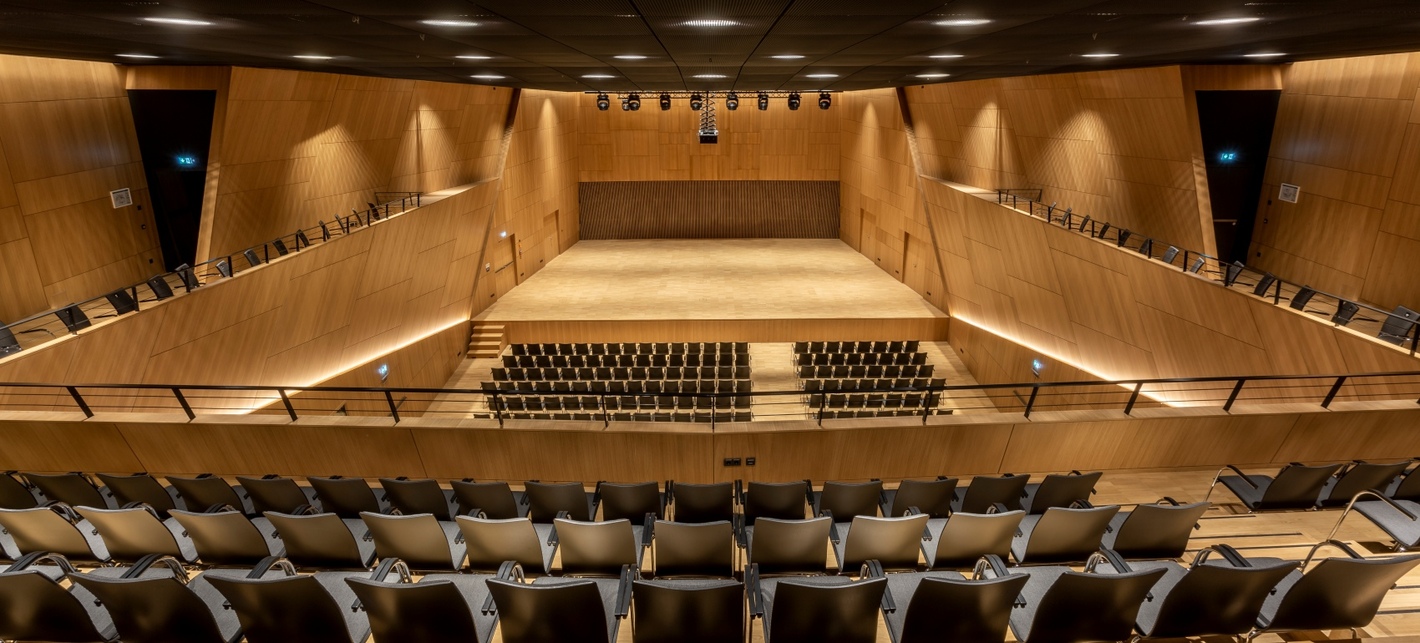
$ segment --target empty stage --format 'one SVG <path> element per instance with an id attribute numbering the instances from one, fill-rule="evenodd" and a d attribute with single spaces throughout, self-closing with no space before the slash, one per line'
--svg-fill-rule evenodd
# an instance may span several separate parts
<path id="1" fill-rule="evenodd" d="M 819 339 L 945 339 L 948 317 L 840 240 L 635 240 L 579 242 L 515 288 L 476 319 L 504 325 L 511 343 L 555 342 L 735 341 L 772 342 Z"/>

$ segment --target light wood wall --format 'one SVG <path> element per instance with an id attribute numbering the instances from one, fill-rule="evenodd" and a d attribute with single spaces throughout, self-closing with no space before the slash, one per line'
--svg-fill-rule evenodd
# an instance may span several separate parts
<path id="1" fill-rule="evenodd" d="M 1341 296 L 1365 300 L 1389 309 L 1397 304 L 1420 309 L 1420 284 L 1414 277 L 1420 267 L 1420 83 L 1420 53 L 1300 62 L 1290 66 L 1279 108 L 1248 264 Z M 1301 186 L 1300 201 L 1294 205 L 1276 199 L 1281 182 Z"/>
<path id="2" fill-rule="evenodd" d="M 840 207 L 840 189 L 837 181 L 629 181 L 583 182 L 578 188 L 584 238 L 606 240 L 649 239 L 839 239 Z"/>
<path id="3" fill-rule="evenodd" d="M 121 68 L 108 64 L 30 57 L 0 56 L 0 185 L 0 324 L 139 282 L 163 270 L 161 253 Z M 132 191 L 135 205 L 115 210 L 110 204 L 109 191 L 127 187 Z"/>
<path id="4" fill-rule="evenodd" d="M 670 111 L 660 111 L 656 95 L 642 94 L 643 106 L 639 112 L 622 112 L 616 101 L 606 113 L 595 109 L 595 95 L 578 96 L 582 124 L 580 180 L 586 181 L 778 180 L 838 180 L 840 105 L 826 111 L 818 109 L 814 98 L 806 95 L 801 110 L 790 112 L 783 97 L 772 98 L 769 109 L 762 112 L 756 108 L 754 94 L 741 95 L 741 107 L 735 111 L 726 110 L 720 98 L 716 111 L 720 143 L 700 145 L 698 135 L 701 113 L 690 110 L 687 100 L 677 98 Z"/>

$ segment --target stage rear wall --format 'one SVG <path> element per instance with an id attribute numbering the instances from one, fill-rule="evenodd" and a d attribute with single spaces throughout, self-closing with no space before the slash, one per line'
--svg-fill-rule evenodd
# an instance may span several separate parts
<path id="1" fill-rule="evenodd" d="M 633 239 L 789 238 L 839 239 L 839 183 L 835 181 L 614 181 L 610 182 L 583 182 L 579 184 L 581 239 L 588 240 Z"/>

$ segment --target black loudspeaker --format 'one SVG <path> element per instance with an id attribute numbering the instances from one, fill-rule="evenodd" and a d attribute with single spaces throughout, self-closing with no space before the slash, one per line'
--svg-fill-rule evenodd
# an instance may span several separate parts
<path id="1" fill-rule="evenodd" d="M 1262 278 L 1253 290 L 1253 294 L 1260 297 L 1262 296 L 1266 296 L 1267 292 L 1273 285 L 1276 281 L 1275 275 L 1266 272 Z"/>
<path id="2" fill-rule="evenodd" d="M 1175 259 L 1179 253 L 1179 249 L 1170 245 L 1160 258 L 1163 262 L 1171 264 Z"/>
<path id="3" fill-rule="evenodd" d="M 1091 222 L 1091 218 L 1088 214 L 1082 220 L 1080 225 L 1078 229 L 1080 232 L 1084 232 Z M 1068 208 L 1067 211 L 1068 214 Z"/>
<path id="4" fill-rule="evenodd" d="M 1188 268 L 1186 272 L 1197 274 L 1201 270 L 1205 263 L 1205 259 L 1201 256 L 1196 258 Z"/>
<path id="5" fill-rule="evenodd" d="M 1225 286 L 1232 286 L 1237 280 L 1245 266 L 1238 260 L 1227 266 L 1226 269 L 1224 283 Z"/>
<path id="6" fill-rule="evenodd" d="M 275 239 L 272 243 L 278 254 L 278 256 L 284 256 L 290 253 L 283 240 L 279 239 Z"/>
<path id="7" fill-rule="evenodd" d="M 1152 258 L 1152 253 L 1153 239 L 1145 239 L 1138 251 L 1142 255 Z"/>
<path id="8" fill-rule="evenodd" d="M 1295 296 L 1290 301 L 1289 306 L 1295 310 L 1304 311 L 1307 304 L 1315 295 L 1316 291 L 1308 286 L 1303 286 Z"/>
<path id="9" fill-rule="evenodd" d="M 19 352 L 21 348 L 12 331 L 6 326 L 0 326 L 0 356 L 3 356 Z"/>
<path id="10" fill-rule="evenodd" d="M 1106 222 L 1100 228 L 1097 237 L 1100 239 L 1104 239 L 1107 233 L 1111 228 L 1110 224 Z"/>
<path id="11" fill-rule="evenodd" d="M 224 277 L 229 278 L 233 276 L 233 272 L 230 264 L 228 260 L 224 259 L 225 260 L 220 260 L 216 263 L 216 267 L 220 275 Z"/>
<path id="12" fill-rule="evenodd" d="M 1132 234 L 1128 229 L 1120 229 L 1117 236 L 1117 247 L 1124 247 Z"/>
<path id="13" fill-rule="evenodd" d="M 311 245 L 308 237 L 301 229 L 295 232 L 295 248 L 297 252 L 303 247 L 307 247 Z M 322 228 L 324 231 L 324 225 L 322 222 Z"/>
<path id="14" fill-rule="evenodd" d="M 182 281 L 185 288 L 188 292 L 192 291 L 200 286 L 192 269 L 188 264 L 184 263 L 179 266 L 175 271 Z"/>
<path id="15" fill-rule="evenodd" d="M 76 305 L 72 305 L 56 311 L 55 314 L 71 333 L 91 326 L 91 322 L 80 308 Z"/>
<path id="16" fill-rule="evenodd" d="M 327 225 L 324 221 L 319 221 L 322 233 L 322 241 L 329 241 L 331 238 L 331 234 L 329 229 Z"/>
<path id="17" fill-rule="evenodd" d="M 127 290 L 121 289 L 104 295 L 114 308 L 117 314 L 121 315 L 137 311 L 139 306 L 131 294 Z"/>
<path id="18" fill-rule="evenodd" d="M 1355 303 L 1345 300 L 1339 300 L 1338 309 L 1331 321 L 1335 324 L 1343 326 L 1348 324 L 1359 310 L 1359 306 Z"/>
<path id="19" fill-rule="evenodd" d="M 162 300 L 173 296 L 173 291 L 162 275 L 158 275 L 148 280 L 147 284 L 157 299 Z"/>
<path id="20" fill-rule="evenodd" d="M 1420 313 L 1402 306 L 1397 306 L 1387 318 L 1378 334 L 1380 339 L 1396 344 L 1403 344 L 1410 334 L 1415 325 L 1416 320 L 1420 318 Z"/>
<path id="21" fill-rule="evenodd" d="M 261 265 L 262 261 L 261 256 L 256 253 L 254 249 L 248 249 L 242 252 L 251 267 Z"/>

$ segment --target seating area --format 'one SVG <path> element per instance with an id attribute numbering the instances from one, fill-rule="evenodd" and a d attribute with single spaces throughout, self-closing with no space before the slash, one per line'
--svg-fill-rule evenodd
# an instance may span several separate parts
<path id="1" fill-rule="evenodd" d="M 927 353 L 920 348 L 920 341 L 830 341 L 798 342 L 793 345 L 793 359 L 801 387 L 806 393 L 805 402 L 813 419 L 908 416 L 952 412 L 938 409 L 939 396 L 924 392 L 908 390 L 945 386 L 945 379 L 933 379 L 934 365 L 927 363 Z"/>
<path id="2" fill-rule="evenodd" d="M 749 393 L 753 385 L 748 343 L 705 343 L 637 343 L 513 344 L 501 358 L 503 366 L 492 370 L 492 381 L 482 382 L 483 391 L 499 393 L 490 397 L 490 408 L 510 419 L 558 420 L 602 420 L 656 422 L 743 422 L 752 420 L 748 396 L 713 398 L 699 395 Z"/>
<path id="3" fill-rule="evenodd" d="M 757 626 L 765 640 L 874 643 L 881 626 L 894 642 L 956 640 L 1084 641 L 1211 636 L 1253 637 L 1268 632 L 1353 629 L 1368 626 L 1393 584 L 1420 564 L 1420 554 L 1366 558 L 1341 540 L 1319 542 L 1302 561 L 1244 555 L 1255 547 L 1189 543 L 1208 503 L 1148 502 L 1127 507 L 1090 504 L 1103 474 L 1077 471 L 1063 474 L 978 476 L 963 484 L 956 478 L 866 482 L 576 483 L 412 480 L 327 477 L 154 477 L 143 474 L 0 474 L 0 552 L 13 563 L 0 572 L 0 638 L 25 641 L 137 641 L 184 631 L 184 640 L 232 642 L 409 640 L 483 642 L 616 641 L 627 618 L 633 641 L 749 641 Z M 1346 469 L 1375 472 L 1367 462 Z M 1324 546 L 1338 555 L 1317 557 Z"/>

